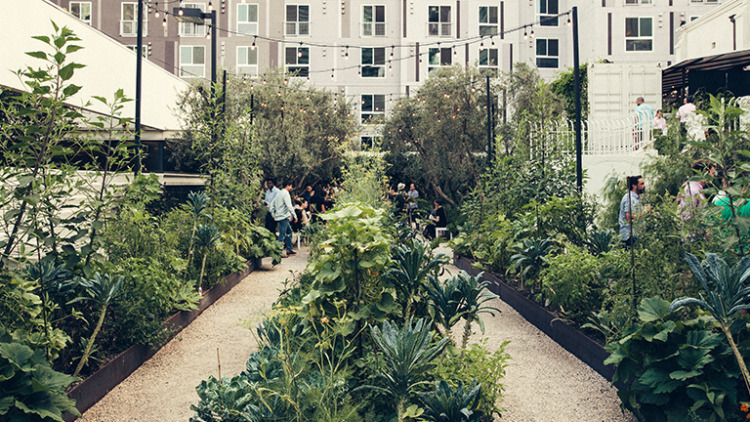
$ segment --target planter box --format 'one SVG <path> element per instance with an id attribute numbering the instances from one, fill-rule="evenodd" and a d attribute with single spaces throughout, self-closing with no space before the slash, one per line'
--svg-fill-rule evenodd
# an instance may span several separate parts
<path id="1" fill-rule="evenodd" d="M 68 397 L 76 400 L 76 408 L 82 414 L 96 403 L 158 351 L 143 345 L 134 345 L 118 355 L 68 392 Z M 173 331 L 175 335 L 192 322 L 195 318 L 229 291 L 254 270 L 261 267 L 261 259 L 248 262 L 247 267 L 243 272 L 231 274 L 225 277 L 223 282 L 219 283 L 207 292 L 198 303 L 198 308 L 194 310 L 177 312 L 168 318 L 163 324 L 165 328 Z M 66 422 L 70 422 L 78 419 L 74 415 L 66 414 L 64 418 Z"/>
<path id="2" fill-rule="evenodd" d="M 545 308 L 526 297 L 495 274 L 485 271 L 482 278 L 490 281 L 489 289 L 500 297 L 500 299 L 515 309 L 518 313 L 565 349 L 577 357 L 606 379 L 611 382 L 615 370 L 614 366 L 602 363 L 610 355 L 601 345 L 585 335 L 581 331 L 567 323 Z M 483 271 L 472 266 L 473 260 L 454 255 L 454 265 L 472 275 L 476 275 Z"/>

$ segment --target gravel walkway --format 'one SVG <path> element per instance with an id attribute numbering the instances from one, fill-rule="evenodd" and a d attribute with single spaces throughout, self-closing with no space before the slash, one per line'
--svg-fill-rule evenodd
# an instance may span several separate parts
<path id="1" fill-rule="evenodd" d="M 110 422 L 137 421 L 141 422 L 186 421 L 193 415 L 189 405 L 198 401 L 195 388 L 202 380 L 217 374 L 216 348 L 220 350 L 222 375 L 231 376 L 243 370 L 249 353 L 257 349 L 253 333 L 247 327 L 256 325 L 278 296 L 285 280 L 304 270 L 308 256 L 304 250 L 273 268 L 269 259 L 264 260 L 263 270 L 255 271 L 207 310 L 133 374 L 84 414 L 81 420 L 89 422 Z M 507 339 L 512 340 L 507 349 L 511 356 L 505 382 L 506 390 L 501 405 L 505 410 L 502 420 L 515 422 L 536 421 L 584 422 L 634 421 L 631 415 L 622 415 L 614 388 L 604 379 L 527 322 L 509 306 L 499 300 L 493 304 L 503 311 L 494 317 L 485 316 L 487 346 L 492 350 Z M 450 265 L 447 270 L 455 274 L 458 269 Z"/>

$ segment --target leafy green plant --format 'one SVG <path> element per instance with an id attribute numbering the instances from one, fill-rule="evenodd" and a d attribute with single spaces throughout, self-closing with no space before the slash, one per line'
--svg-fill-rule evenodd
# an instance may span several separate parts
<path id="1" fill-rule="evenodd" d="M 0 342 L 0 389 L 3 393 L 0 399 L 0 417 L 9 421 L 63 421 L 63 414 L 68 413 L 81 416 L 75 406 L 75 401 L 67 397 L 65 390 L 66 386 L 79 379 L 53 370 L 45 357 L 44 351 L 39 349 L 35 350 L 19 342 L 10 340 L 4 335 Z"/>
<path id="2" fill-rule="evenodd" d="M 463 381 L 458 381 L 457 385 L 453 389 L 446 380 L 435 381 L 435 390 L 427 393 L 418 393 L 417 397 L 425 409 L 421 416 L 422 419 L 435 422 L 477 422 L 482 420 L 482 412 L 477 409 L 482 385 L 474 381 L 468 386 L 465 387 Z"/>
<path id="3" fill-rule="evenodd" d="M 487 290 L 490 283 L 488 280 L 480 281 L 482 278 L 482 273 L 475 276 L 471 276 L 463 270 L 457 276 L 459 280 L 459 288 L 461 295 L 462 316 L 465 322 L 461 348 L 465 349 L 468 343 L 471 332 L 471 323 L 477 322 L 483 334 L 485 329 L 483 320 L 480 318 L 480 314 L 489 314 L 494 316 L 494 312 L 500 312 L 499 308 L 490 305 L 487 303 L 500 297 Z"/>
<path id="4" fill-rule="evenodd" d="M 548 267 L 542 273 L 542 285 L 545 293 L 545 297 L 549 299 L 550 303 L 559 307 L 564 315 L 576 322 L 581 323 L 595 310 L 601 305 L 601 296 L 602 284 L 600 280 L 600 261 L 583 249 L 569 244 L 566 252 L 550 258 Z"/>
<path id="5" fill-rule="evenodd" d="M 479 343 L 472 343 L 465 349 L 459 350 L 451 346 L 446 347 L 445 352 L 437 364 L 433 372 L 434 379 L 447 381 L 454 386 L 460 381 L 467 385 L 473 382 L 481 383 L 482 387 L 478 400 L 478 408 L 483 415 L 483 421 L 487 422 L 492 421 L 495 415 L 500 416 L 502 411 L 499 405 L 502 395 L 505 372 L 510 357 L 506 350 L 509 341 L 502 342 L 493 353 L 487 349 L 487 338 L 482 338 Z"/>
<path id="6" fill-rule="evenodd" d="M 188 195 L 188 203 L 187 205 L 193 220 L 192 229 L 190 237 L 187 256 L 189 261 L 191 260 L 193 252 L 193 247 L 195 243 L 195 236 L 199 224 L 206 219 L 212 217 L 207 212 L 209 201 L 209 197 L 203 192 L 190 192 Z"/>
<path id="7" fill-rule="evenodd" d="M 453 343 L 452 331 L 452 327 L 462 318 L 465 311 L 462 308 L 461 303 L 462 299 L 461 294 L 461 280 L 456 276 L 452 277 L 442 282 L 436 276 L 428 275 L 427 292 L 430 299 L 430 304 L 434 318 L 446 331 L 446 335 Z"/>
<path id="8" fill-rule="evenodd" d="M 588 240 L 586 241 L 586 245 L 591 253 L 596 256 L 599 256 L 610 251 L 616 239 L 616 234 L 614 230 L 606 229 L 600 230 L 594 229 L 589 232 Z"/>
<path id="9" fill-rule="evenodd" d="M 676 421 L 690 420 L 691 414 L 703 420 L 714 421 L 726 420 L 738 410 L 738 391 L 741 375 L 733 358 L 731 349 L 721 340 L 721 336 L 712 331 L 713 319 L 702 317 L 682 320 L 678 314 L 670 312 L 670 303 L 657 297 L 643 299 L 638 308 L 639 322 L 629 330 L 624 338 L 605 347 L 611 353 L 604 363 L 617 366 L 612 381 L 623 386 L 618 392 L 623 405 L 643 420 Z"/>
<path id="10" fill-rule="evenodd" d="M 702 266 L 694 255 L 687 253 L 685 258 L 693 274 L 705 291 L 706 296 L 701 295 L 700 299 L 689 297 L 676 298 L 670 305 L 670 312 L 683 306 L 696 305 L 707 310 L 716 321 L 718 326 L 728 341 L 744 379 L 749 394 L 750 392 L 750 375 L 742 355 L 734 339 L 731 329 L 732 323 L 737 319 L 739 311 L 750 309 L 748 302 L 750 294 L 750 287 L 745 285 L 745 281 L 750 277 L 750 257 L 744 258 L 731 270 L 724 260 L 715 254 L 707 254 Z"/>
<path id="11" fill-rule="evenodd" d="M 219 244 L 222 234 L 216 226 L 212 224 L 200 224 L 196 229 L 193 239 L 197 249 L 202 251 L 203 255 L 201 263 L 201 268 L 198 283 L 198 287 L 202 286 L 204 273 L 206 264 L 206 260 L 211 249 Z"/>
<path id="12" fill-rule="evenodd" d="M 548 257 L 555 249 L 555 244 L 553 240 L 549 238 L 533 238 L 529 239 L 523 239 L 522 244 L 516 248 L 516 254 L 511 256 L 512 268 L 514 272 L 520 273 L 524 282 L 530 281 L 532 285 L 535 285 L 542 271 L 550 261 Z"/>
<path id="13" fill-rule="evenodd" d="M 433 335 L 430 330 L 431 323 L 419 319 L 415 324 L 410 320 L 400 329 L 387 321 L 383 323 L 382 330 L 377 327 L 372 327 L 371 332 L 372 337 L 383 355 L 385 366 L 384 371 L 376 378 L 382 386 L 367 385 L 363 388 L 373 389 L 391 397 L 396 401 L 399 422 L 403 421 L 407 400 L 419 385 L 426 384 L 422 381 L 424 373 L 431 365 L 433 360 L 438 357 L 449 340 L 445 337 L 432 346 Z"/>
<path id="14" fill-rule="evenodd" d="M 412 307 L 414 302 L 420 300 L 420 291 L 424 291 L 424 284 L 430 274 L 435 275 L 447 261 L 447 257 L 441 254 L 436 257 L 432 257 L 432 250 L 428 244 L 420 241 L 415 241 L 412 246 L 402 245 L 394 249 L 391 266 L 383 277 L 389 279 L 398 292 L 397 301 L 402 305 L 402 315 L 404 319 L 409 319 L 412 315 Z"/>
<path id="15" fill-rule="evenodd" d="M 68 303 L 75 303 L 81 301 L 92 301 L 95 305 L 99 307 L 99 316 L 82 356 L 72 376 L 77 376 L 86 363 L 97 336 L 103 324 L 107 309 L 121 295 L 120 288 L 125 277 L 120 277 L 116 279 L 112 278 L 109 274 L 103 276 L 98 272 L 90 279 L 80 279 L 79 283 L 90 297 L 78 297 Z"/>

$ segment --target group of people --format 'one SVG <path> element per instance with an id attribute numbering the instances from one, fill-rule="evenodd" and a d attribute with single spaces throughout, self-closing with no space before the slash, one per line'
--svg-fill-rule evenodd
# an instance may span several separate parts
<path id="1" fill-rule="evenodd" d="M 291 192 L 293 188 L 291 181 L 285 183 L 282 189 L 278 189 L 275 179 L 270 177 L 265 180 L 265 194 L 263 204 L 268 210 L 265 219 L 265 227 L 273 233 L 278 230 L 278 239 L 282 247 L 281 257 L 285 258 L 296 253 L 293 249 L 292 238 L 294 232 L 300 232 L 308 223 L 318 220 L 318 214 L 332 208 L 337 187 L 328 184 L 325 188 L 318 186 L 315 190 L 312 185 L 307 185 L 304 192 L 298 196 L 292 196 Z"/>
<path id="2" fill-rule="evenodd" d="M 708 184 L 707 180 L 719 178 L 724 189 L 729 187 L 726 179 L 717 175 L 716 165 L 705 160 L 696 160 L 692 166 L 692 171 L 696 174 L 703 175 L 705 180 L 689 180 L 682 184 L 677 200 L 677 206 L 680 220 L 686 222 L 695 216 L 696 210 L 709 203 L 722 208 L 718 214 L 723 221 L 730 221 L 739 216 L 745 217 L 750 216 L 750 201 L 736 202 L 732 203 L 728 194 L 722 190 L 711 198 L 706 195 L 704 191 Z M 619 231 L 621 239 L 627 247 L 632 247 L 638 238 L 638 232 L 633 226 L 633 219 L 650 210 L 650 207 L 644 207 L 641 202 L 641 196 L 646 190 L 644 180 L 641 175 L 627 177 L 627 191 L 621 200 L 619 210 Z"/>
<path id="3" fill-rule="evenodd" d="M 410 183 L 408 192 L 405 190 L 406 186 L 403 182 L 391 186 L 388 196 L 388 200 L 393 204 L 394 214 L 394 218 L 398 221 L 404 221 L 408 222 L 409 226 L 419 229 L 419 219 L 421 218 L 418 201 L 420 197 L 419 192 L 416 188 L 415 183 Z M 447 215 L 444 208 L 442 199 L 437 198 L 433 202 L 433 207 L 427 218 L 428 224 L 426 224 L 423 230 L 423 235 L 428 239 L 434 239 L 436 234 L 436 228 L 447 227 Z"/>
<path id="4" fill-rule="evenodd" d="M 651 129 L 659 132 L 659 134 L 665 135 L 668 129 L 666 120 L 661 109 L 655 111 L 651 106 L 646 103 L 643 97 L 637 97 L 635 111 L 638 126 L 637 137 L 637 141 L 642 140 L 642 131 Z M 675 114 L 682 127 L 690 117 L 696 110 L 696 106 L 693 103 L 693 97 L 688 95 L 684 98 L 683 103 Z"/>

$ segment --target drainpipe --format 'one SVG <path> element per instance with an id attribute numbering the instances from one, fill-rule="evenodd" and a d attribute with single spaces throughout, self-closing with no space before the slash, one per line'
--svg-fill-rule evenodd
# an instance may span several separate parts
<path id="1" fill-rule="evenodd" d="M 728 17 L 730 21 L 732 24 L 732 35 L 733 47 L 733 51 L 736 51 L 737 48 L 736 43 L 736 15 L 734 14 Z"/>

